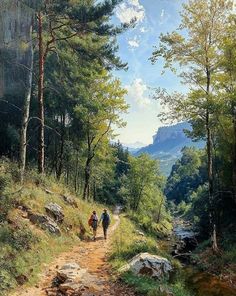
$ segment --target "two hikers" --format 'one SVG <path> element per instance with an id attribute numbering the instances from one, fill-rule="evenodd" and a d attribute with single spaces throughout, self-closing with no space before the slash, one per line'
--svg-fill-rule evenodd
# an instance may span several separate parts
<path id="1" fill-rule="evenodd" d="M 96 240 L 97 230 L 98 225 L 102 222 L 103 232 L 105 241 L 107 238 L 107 231 L 110 224 L 110 215 L 108 213 L 107 209 L 104 209 L 104 210 L 99 221 L 97 216 L 96 211 L 93 211 L 93 212 L 88 222 L 90 227 L 92 227 L 93 231 L 93 239 Z"/>

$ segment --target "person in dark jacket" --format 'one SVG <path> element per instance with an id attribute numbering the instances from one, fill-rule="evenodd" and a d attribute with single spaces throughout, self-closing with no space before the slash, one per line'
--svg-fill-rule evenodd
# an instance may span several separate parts
<path id="1" fill-rule="evenodd" d="M 107 231 L 111 221 L 110 216 L 107 211 L 107 209 L 104 209 L 104 211 L 102 215 L 101 216 L 99 223 L 102 221 L 102 224 L 104 236 L 105 241 L 107 238 Z"/>

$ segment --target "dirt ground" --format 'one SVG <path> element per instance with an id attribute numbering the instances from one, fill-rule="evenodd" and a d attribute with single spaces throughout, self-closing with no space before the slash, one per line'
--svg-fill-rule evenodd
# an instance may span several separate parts
<path id="1" fill-rule="evenodd" d="M 119 226 L 120 220 L 118 215 L 114 215 L 115 223 L 109 230 L 109 236 L 106 242 L 103 238 L 101 226 L 100 228 L 99 226 L 97 240 L 95 241 L 81 241 L 78 246 L 76 246 L 68 252 L 62 253 L 57 259 L 44 269 L 39 278 L 39 282 L 33 287 L 22 287 L 12 294 L 11 296 L 44 296 L 63 295 L 57 292 L 52 286 L 53 279 L 55 278 L 59 269 L 66 264 L 71 263 L 77 263 L 82 268 L 87 270 L 88 275 L 86 284 L 87 289 L 79 295 L 90 296 L 94 295 L 99 296 L 99 295 L 104 296 L 112 295 L 121 296 L 134 296 L 135 294 L 131 288 L 127 287 L 119 281 L 114 281 L 114 277 L 112 277 L 112 270 L 107 261 L 107 256 L 111 243 L 110 237 Z M 63 294 L 66 295 L 70 294 Z"/>

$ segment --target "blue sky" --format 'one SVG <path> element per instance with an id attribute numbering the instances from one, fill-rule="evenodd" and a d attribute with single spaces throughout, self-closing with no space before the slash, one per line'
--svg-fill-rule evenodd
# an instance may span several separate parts
<path id="1" fill-rule="evenodd" d="M 178 27 L 180 20 L 179 13 L 183 0 L 125 0 L 119 7 L 116 12 L 116 18 L 121 22 L 129 22 L 132 18 L 136 17 L 137 21 L 137 25 L 119 37 L 119 54 L 123 61 L 128 62 L 129 70 L 116 72 L 115 75 L 121 79 L 123 85 L 128 91 L 126 98 L 127 102 L 130 106 L 129 113 L 123 116 L 124 120 L 128 123 L 126 127 L 118 131 L 119 135 L 117 138 L 124 144 L 131 144 L 137 142 L 148 144 L 152 142 L 152 138 L 159 126 L 163 125 L 160 121 L 157 116 L 160 111 L 160 107 L 158 103 L 151 98 L 152 88 L 157 87 L 163 87 L 169 90 L 179 90 L 181 86 L 178 78 L 169 72 L 162 76 L 162 61 L 158 62 L 156 65 L 152 65 L 149 59 L 152 53 L 154 45 L 158 45 L 158 38 L 161 33 L 170 32 Z"/>

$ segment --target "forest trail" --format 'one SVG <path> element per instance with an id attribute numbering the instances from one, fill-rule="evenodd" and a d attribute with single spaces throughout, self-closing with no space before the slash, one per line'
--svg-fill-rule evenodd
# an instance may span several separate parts
<path id="1" fill-rule="evenodd" d="M 107 296 L 111 295 L 128 296 L 134 296 L 135 294 L 131 288 L 127 287 L 123 284 L 121 282 L 112 280 L 112 271 L 107 260 L 107 256 L 111 246 L 111 237 L 115 230 L 119 227 L 120 221 L 118 213 L 113 215 L 115 222 L 113 226 L 109 230 L 108 239 L 104 241 L 101 227 L 99 227 L 96 241 L 81 241 L 78 246 L 76 246 L 68 252 L 63 253 L 49 265 L 45 267 L 39 278 L 39 282 L 33 287 L 22 287 L 13 293 L 11 296 L 67 296 L 77 296 L 81 295 L 86 296 Z M 79 265 L 83 270 L 86 269 L 86 274 L 83 279 L 78 281 L 78 284 L 83 285 L 83 289 L 78 293 L 61 293 L 57 287 L 52 287 L 53 281 L 57 275 L 59 269 L 66 264 L 70 264 L 75 263 Z"/>

